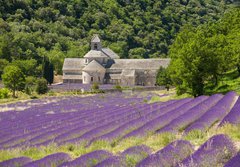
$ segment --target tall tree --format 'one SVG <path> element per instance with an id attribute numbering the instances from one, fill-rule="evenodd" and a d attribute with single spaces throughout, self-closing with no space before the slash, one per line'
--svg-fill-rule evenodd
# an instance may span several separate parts
<path id="1" fill-rule="evenodd" d="M 50 63 L 49 68 L 49 78 L 48 83 L 51 85 L 53 83 L 54 77 L 54 67 L 52 63 Z"/>
<path id="2" fill-rule="evenodd" d="M 5 66 L 4 72 L 2 76 L 3 84 L 4 82 L 5 87 L 9 88 L 13 93 L 13 97 L 16 97 L 16 91 L 19 90 L 23 90 L 25 85 L 25 77 L 20 68 L 16 66 L 7 66 L 6 68 Z"/>
<path id="3" fill-rule="evenodd" d="M 218 78 L 225 72 L 234 68 L 239 67 L 240 53 L 239 44 L 240 46 L 240 33 L 239 35 L 240 22 L 239 18 L 240 14 L 239 9 L 232 9 L 226 13 L 224 17 L 219 22 L 215 22 L 202 25 L 196 28 L 190 26 L 186 26 L 178 35 L 174 43 L 171 47 L 170 51 L 170 55 L 172 59 L 169 69 L 171 77 L 177 88 L 179 94 L 186 92 L 190 93 L 195 96 L 198 96 L 204 94 L 204 88 L 207 83 L 212 83 L 216 86 L 218 83 Z"/>
<path id="4" fill-rule="evenodd" d="M 44 56 L 43 69 L 43 78 L 45 78 L 48 84 L 52 84 L 53 82 L 54 76 L 54 72 L 53 65 L 46 56 L 45 58 Z"/>

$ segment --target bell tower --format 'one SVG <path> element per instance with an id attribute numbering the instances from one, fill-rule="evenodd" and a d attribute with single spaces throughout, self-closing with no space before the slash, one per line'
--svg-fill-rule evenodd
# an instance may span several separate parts
<path id="1" fill-rule="evenodd" d="M 95 34 L 92 39 L 91 42 L 91 50 L 95 50 L 100 51 L 102 49 L 101 42 L 100 38 L 99 38 L 98 34 Z"/>

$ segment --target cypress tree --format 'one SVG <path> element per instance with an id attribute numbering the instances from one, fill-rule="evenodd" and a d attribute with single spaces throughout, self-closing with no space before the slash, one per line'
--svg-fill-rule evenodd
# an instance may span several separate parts
<path id="1" fill-rule="evenodd" d="M 50 85 L 53 83 L 54 77 L 54 67 L 52 63 L 50 63 L 49 66 L 49 80 L 48 81 Z"/>
<path id="2" fill-rule="evenodd" d="M 48 58 L 44 57 L 43 68 L 43 78 L 44 78 L 46 79 L 48 84 L 52 84 L 53 83 L 54 75 L 54 67 L 52 63 L 50 62 Z"/>

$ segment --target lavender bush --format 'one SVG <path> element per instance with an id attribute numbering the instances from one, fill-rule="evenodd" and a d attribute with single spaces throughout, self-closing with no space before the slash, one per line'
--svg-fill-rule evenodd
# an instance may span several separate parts
<path id="1" fill-rule="evenodd" d="M 162 149 L 155 153 L 150 155 L 137 164 L 137 167 L 168 167 L 177 165 L 178 161 L 179 162 L 188 156 L 193 152 L 193 146 L 187 141 L 182 140 L 178 140 L 171 143 Z"/>
<path id="2" fill-rule="evenodd" d="M 219 126 L 221 126 L 225 124 L 225 123 L 236 124 L 234 125 L 240 124 L 240 98 L 238 98 L 238 99 L 231 111 L 224 117 Z"/>
<path id="3" fill-rule="evenodd" d="M 122 119 L 122 121 L 128 122 L 139 116 L 138 108 L 142 109 L 143 114 L 145 114 L 143 110 L 152 105 L 142 104 L 143 97 L 124 97 L 123 94 L 113 94 L 111 95 L 107 94 L 105 95 L 99 95 L 81 98 L 77 97 L 71 97 L 49 98 L 50 102 L 42 100 L 24 103 L 26 105 L 33 105 L 21 112 L 13 111 L 9 111 L 7 113 L 0 113 L 1 118 L 0 123 L 0 146 L 3 149 L 21 147 L 37 146 L 46 145 L 50 143 L 56 142 L 60 144 L 72 139 L 79 137 L 85 133 L 109 123 L 112 120 L 108 118 Z M 17 103 L 16 106 L 23 106 L 22 103 Z M 116 127 L 120 126 L 117 121 L 115 121 Z M 13 105 L 9 103 L 9 107 L 13 107 Z M 142 105 L 146 105 L 146 107 L 142 107 Z M 161 106 L 161 103 L 157 104 Z M 128 113 L 128 116 L 125 114 Z"/>
<path id="4" fill-rule="evenodd" d="M 224 166 L 225 167 L 239 167 L 240 165 L 240 153 L 238 153 L 238 154 L 228 161 Z"/>
<path id="5" fill-rule="evenodd" d="M 94 151 L 90 153 L 83 155 L 80 157 L 72 161 L 66 162 L 59 166 L 62 167 L 76 167 L 80 166 L 85 167 L 91 167 L 112 156 L 113 156 L 112 154 L 106 151 L 102 150 L 98 150 Z"/>
<path id="6" fill-rule="evenodd" d="M 44 166 L 42 167 L 58 166 L 65 162 L 70 161 L 71 159 L 71 158 L 68 154 L 64 153 L 54 153 L 56 154 L 52 154 L 43 158 L 42 159 L 31 162 L 23 166 L 24 167 L 39 167 Z"/>
<path id="7" fill-rule="evenodd" d="M 188 132 L 195 129 L 200 130 L 206 130 L 212 126 L 215 123 L 222 119 L 230 110 L 235 97 L 236 97 L 236 93 L 234 92 L 229 92 L 220 100 L 219 101 L 216 105 L 211 108 L 197 120 L 186 129 L 185 132 Z"/>
<path id="8" fill-rule="evenodd" d="M 120 156 L 125 157 L 126 161 L 125 159 L 127 165 L 130 166 L 134 166 L 143 159 L 150 155 L 152 153 L 152 149 L 144 145 L 140 145 L 138 146 L 134 146 L 127 149 L 120 154 L 122 155 Z"/>
<path id="9" fill-rule="evenodd" d="M 126 163 L 126 161 L 124 157 L 118 156 L 115 156 L 111 157 L 101 162 L 94 166 L 95 167 L 128 167 Z"/>
<path id="10" fill-rule="evenodd" d="M 196 152 L 189 156 L 181 162 L 178 166 L 181 167 L 190 167 L 194 166 L 203 167 L 207 167 L 223 165 L 224 164 L 236 154 L 236 149 L 232 141 L 226 135 L 220 134 L 221 135 L 216 135 L 212 137 L 201 146 Z"/>
<path id="11" fill-rule="evenodd" d="M 166 125 L 161 129 L 157 131 L 157 133 L 170 132 L 181 131 L 183 130 L 189 125 L 198 119 L 207 111 L 219 101 L 223 96 L 218 94 L 217 94 L 210 97 L 206 100 L 194 107 L 189 110 L 171 121 L 171 122 Z"/>
<path id="12" fill-rule="evenodd" d="M 124 136 L 124 138 L 133 137 L 141 137 L 145 136 L 151 132 L 153 132 L 159 128 L 159 127 L 163 126 L 162 124 L 166 123 L 161 121 L 164 120 L 165 120 L 165 115 L 171 112 L 176 111 L 176 108 L 185 106 L 185 103 L 187 103 L 191 101 L 193 99 L 187 99 L 184 101 L 180 101 L 176 104 L 169 107 L 165 110 L 162 111 L 162 112 L 164 115 L 161 114 L 161 115 L 154 119 L 150 120 L 147 122 L 142 126 L 135 130 L 131 132 L 130 132 Z"/>
<path id="13" fill-rule="evenodd" d="M 135 136 L 135 137 L 139 136 L 140 137 L 145 136 L 151 132 L 153 132 L 152 133 L 168 124 L 171 121 L 176 118 L 181 114 L 184 113 L 190 109 L 204 100 L 208 99 L 206 98 L 208 97 L 203 96 L 198 98 L 191 100 L 193 99 L 189 99 L 185 101 L 181 101 L 183 102 L 178 105 L 175 105 L 169 110 L 162 115 L 146 123 L 141 127 L 131 132 L 124 136 L 124 138 L 131 137 Z"/>
<path id="14" fill-rule="evenodd" d="M 147 122 L 163 114 L 167 109 L 169 107 L 173 105 L 175 105 L 175 101 L 170 101 L 160 105 L 157 103 L 154 104 L 150 106 L 148 106 L 150 107 L 146 110 L 150 112 L 148 112 L 144 111 L 144 115 L 143 115 L 140 117 L 130 121 L 127 123 L 121 126 L 110 132 L 93 139 L 91 142 L 93 142 L 97 140 L 106 140 L 111 143 L 116 141 L 117 140 L 122 138 L 129 130 L 133 130 L 139 128 L 139 127 L 144 125 Z"/>
<path id="15" fill-rule="evenodd" d="M 31 158 L 27 157 L 18 157 L 20 158 L 15 158 L 1 162 L 0 163 L 0 167 L 20 167 L 25 165 L 26 164 L 30 163 L 32 160 Z"/>

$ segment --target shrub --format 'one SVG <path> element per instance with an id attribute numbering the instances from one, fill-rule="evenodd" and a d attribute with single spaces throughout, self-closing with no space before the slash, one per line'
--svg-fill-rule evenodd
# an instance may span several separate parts
<path id="1" fill-rule="evenodd" d="M 36 87 L 36 92 L 39 94 L 44 94 L 48 92 L 48 88 L 46 79 L 42 78 L 41 78 L 37 80 Z"/>
<path id="2" fill-rule="evenodd" d="M 9 96 L 10 91 L 6 88 L 2 88 L 1 90 L 0 88 L 0 99 L 8 98 Z"/>
<path id="3" fill-rule="evenodd" d="M 3 69 L 10 63 L 5 59 L 0 59 L 0 79 L 2 74 L 3 74 Z"/>
<path id="4" fill-rule="evenodd" d="M 27 77 L 26 78 L 25 93 L 29 95 L 31 95 L 35 88 L 36 84 L 36 78 L 31 76 L 29 76 Z"/>
<path id="5" fill-rule="evenodd" d="M 93 89 L 91 90 L 99 90 L 99 86 L 98 83 L 93 83 L 91 88 Z"/>
<path id="6" fill-rule="evenodd" d="M 19 91 L 24 90 L 25 86 L 25 77 L 20 68 L 16 66 L 14 66 L 10 65 L 12 66 L 7 66 L 4 68 L 4 72 L 2 76 L 2 79 L 4 84 L 6 88 L 10 89 L 13 93 L 13 97 L 16 97 L 16 91 Z"/>
<path id="7" fill-rule="evenodd" d="M 119 85 L 115 85 L 114 88 L 120 91 L 122 90 L 122 87 Z"/>

